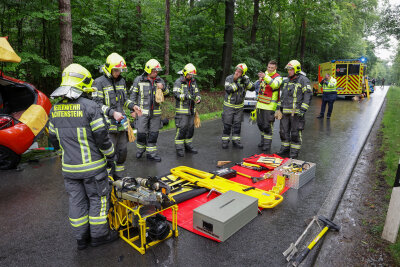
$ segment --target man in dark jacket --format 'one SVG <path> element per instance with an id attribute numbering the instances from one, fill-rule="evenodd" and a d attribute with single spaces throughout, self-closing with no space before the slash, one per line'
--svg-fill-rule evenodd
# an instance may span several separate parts
<path id="1" fill-rule="evenodd" d="M 168 94 L 168 90 L 165 86 L 164 80 L 158 76 L 158 72 L 162 70 L 160 63 L 156 59 L 151 59 L 145 64 L 144 73 L 141 75 L 135 78 L 134 82 L 130 90 L 130 99 L 134 105 L 139 106 L 143 115 L 138 118 L 136 122 L 137 134 L 137 148 L 136 157 L 140 159 L 146 150 L 147 152 L 146 159 L 160 162 L 161 158 L 158 154 L 156 145 L 161 124 L 161 112 L 160 103 L 156 101 L 156 91 L 161 90 L 164 95 Z"/>
<path id="2" fill-rule="evenodd" d="M 233 146 L 242 149 L 243 147 L 240 141 L 241 125 L 243 118 L 244 98 L 247 90 L 254 91 L 254 86 L 249 77 L 245 75 L 247 68 L 246 64 L 241 63 L 236 66 L 235 73 L 227 77 L 225 81 L 225 93 L 223 110 L 222 117 L 223 126 L 222 143 L 222 148 L 224 149 L 228 148 L 231 132 L 232 134 L 232 140 Z"/>
<path id="3" fill-rule="evenodd" d="M 281 97 L 277 108 L 284 114 L 280 122 L 280 127 L 281 149 L 278 153 L 280 156 L 285 157 L 289 156 L 294 159 L 296 159 L 301 148 L 302 140 L 302 132 L 304 128 L 305 122 L 304 114 L 308 109 L 311 102 L 312 92 L 310 81 L 301 71 L 301 65 L 299 61 L 295 60 L 291 60 L 286 66 L 288 73 L 289 80 L 284 82 L 281 87 Z"/>
<path id="4" fill-rule="evenodd" d="M 64 177 L 65 187 L 69 197 L 69 218 L 79 250 L 86 248 L 89 243 L 93 246 L 98 246 L 116 240 L 119 232 L 110 231 L 107 216 L 109 207 L 110 187 L 106 167 L 115 168 L 114 155 L 114 147 L 108 135 L 107 124 L 101 110 L 95 102 L 84 97 L 86 93 L 91 92 L 93 80 L 90 73 L 83 67 L 77 64 L 70 64 L 63 72 L 61 86 L 52 93 L 51 97 L 59 97 L 63 99 L 52 107 L 49 117 L 49 139 L 55 148 L 62 150 L 62 173 Z"/>
<path id="5" fill-rule="evenodd" d="M 127 146 L 128 140 L 127 133 L 129 120 L 126 115 L 123 108 L 125 107 L 133 112 L 136 111 L 140 113 L 139 107 L 134 105 L 134 103 L 128 99 L 125 80 L 120 76 L 121 72 L 125 72 L 127 69 L 125 61 L 121 56 L 116 53 L 112 53 L 107 57 L 106 62 L 102 67 L 103 75 L 94 80 L 93 87 L 97 90 L 92 93 L 93 100 L 99 104 L 104 114 L 109 126 L 109 135 L 114 145 L 116 154 L 116 167 L 114 175 L 117 180 L 125 176 L 125 171 L 124 162 L 126 161 L 127 153 Z"/>
<path id="6" fill-rule="evenodd" d="M 185 150 L 190 153 L 196 154 L 199 152 L 192 146 L 192 139 L 194 132 L 194 119 L 196 110 L 194 105 L 200 103 L 201 99 L 199 91 L 194 75 L 198 75 L 194 64 L 188 63 L 182 71 L 182 76 L 175 81 L 173 91 L 176 102 L 176 107 L 175 122 L 177 131 L 175 137 L 175 144 L 177 155 L 183 158 Z"/>

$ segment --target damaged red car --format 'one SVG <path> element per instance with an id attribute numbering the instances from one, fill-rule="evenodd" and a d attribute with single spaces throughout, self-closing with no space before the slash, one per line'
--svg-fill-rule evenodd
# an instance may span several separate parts
<path id="1" fill-rule="evenodd" d="M 0 170 L 16 168 L 20 160 L 21 156 L 33 143 L 43 131 L 47 123 L 48 117 L 51 107 L 51 103 L 47 96 L 38 90 L 32 85 L 26 82 L 7 76 L 0 70 Z M 0 37 L 0 62 L 20 62 L 21 60 L 8 43 L 7 38 Z"/>

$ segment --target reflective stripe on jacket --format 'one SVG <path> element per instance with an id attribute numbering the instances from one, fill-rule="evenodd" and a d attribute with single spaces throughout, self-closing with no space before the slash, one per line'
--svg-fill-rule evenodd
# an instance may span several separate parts
<path id="1" fill-rule="evenodd" d="M 201 100 L 199 90 L 196 82 L 194 78 L 188 81 L 184 76 L 182 76 L 176 80 L 174 84 L 173 92 L 176 102 L 176 114 L 194 114 L 195 110 L 195 100 Z M 189 94 L 196 99 L 188 99 Z"/>
<path id="2" fill-rule="evenodd" d="M 225 90 L 224 105 L 228 107 L 235 108 L 243 108 L 244 106 L 244 99 L 246 92 L 246 90 L 254 91 L 255 89 L 253 84 L 247 76 L 239 77 L 235 82 L 233 78 L 233 74 L 227 77 L 225 81 Z"/>
<path id="3" fill-rule="evenodd" d="M 305 76 L 300 74 L 296 75 L 288 81 L 285 82 L 281 87 L 281 98 L 278 105 L 282 110 L 282 112 L 286 114 L 291 113 L 299 113 L 300 109 L 307 111 L 311 102 L 312 94 L 311 85 L 309 79 Z"/>
<path id="4" fill-rule="evenodd" d="M 135 78 L 134 82 L 130 90 L 130 99 L 133 103 L 141 108 L 144 115 L 155 116 L 160 116 L 161 114 L 160 104 L 155 101 L 156 88 L 156 84 L 159 83 L 163 84 L 163 92 L 165 96 L 170 91 L 166 88 L 164 80 L 158 76 L 154 79 L 149 79 L 147 73 L 143 73 L 143 74 Z"/>
<path id="5" fill-rule="evenodd" d="M 85 98 L 81 97 L 75 100 L 65 100 L 54 105 L 51 110 L 49 116 L 49 138 L 54 147 L 62 150 L 62 171 L 64 176 L 71 178 L 86 178 L 91 177 L 105 170 L 106 166 L 106 157 L 112 158 L 114 154 L 114 147 L 108 135 L 107 124 L 101 110 L 95 102 Z"/>
<path id="6" fill-rule="evenodd" d="M 117 131 L 119 125 L 113 117 L 114 112 L 117 111 L 125 115 L 126 115 L 123 109 L 124 106 L 130 110 L 133 110 L 133 102 L 128 99 L 125 80 L 121 76 L 116 80 L 103 75 L 94 80 L 93 87 L 97 89 L 92 94 L 93 100 L 100 105 L 101 108 L 106 117 L 107 121 L 109 125 L 109 131 L 113 132 Z M 127 130 L 128 125 L 125 122 L 122 129 Z"/>

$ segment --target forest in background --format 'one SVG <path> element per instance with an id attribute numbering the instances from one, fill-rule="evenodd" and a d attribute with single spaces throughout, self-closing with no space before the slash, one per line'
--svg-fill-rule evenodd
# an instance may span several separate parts
<path id="1" fill-rule="evenodd" d="M 237 64 L 244 61 L 249 67 L 248 75 L 254 80 L 259 70 L 265 71 L 268 61 L 272 59 L 278 60 L 280 72 L 284 74 L 284 67 L 290 59 L 298 59 L 302 64 L 302 68 L 312 80 L 316 79 L 319 63 L 335 59 L 367 57 L 369 77 L 384 78 L 388 81 L 400 83 L 400 49 L 393 62 L 393 66 L 375 56 L 374 51 L 375 45 L 390 45 L 388 36 L 400 37 L 399 20 L 400 6 L 393 7 L 386 3 L 379 11 L 377 0 L 223 0 L 36 0 L 2 0 L 0 4 L 0 36 L 8 36 L 10 43 L 23 60 L 19 64 L 5 63 L 0 67 L 6 74 L 34 84 L 48 95 L 59 85 L 62 67 L 72 62 L 82 64 L 96 77 L 100 75 L 99 68 L 110 53 L 117 52 L 125 58 L 129 70 L 124 75 L 129 86 L 135 77 L 143 72 L 144 63 L 151 58 L 159 60 L 165 70 L 160 74 L 171 84 L 178 76 L 177 71 L 181 70 L 186 63 L 191 62 L 197 67 L 198 74 L 197 79 L 202 90 L 215 91 Z M 367 40 L 370 35 L 380 36 L 375 43 Z"/>

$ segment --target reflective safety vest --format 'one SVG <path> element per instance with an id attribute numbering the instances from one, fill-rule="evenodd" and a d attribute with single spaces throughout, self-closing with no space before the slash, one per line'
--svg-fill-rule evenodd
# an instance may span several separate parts
<path id="1" fill-rule="evenodd" d="M 107 124 L 101 110 L 95 102 L 85 98 L 81 97 L 75 100 L 65 100 L 54 105 L 51 110 L 49 116 L 49 139 L 56 149 L 62 149 L 62 172 L 65 177 L 75 179 L 79 179 L 93 177 L 106 169 L 106 157 L 112 158 L 114 154 L 114 147 L 108 135 Z"/>
<path id="2" fill-rule="evenodd" d="M 258 95 L 256 108 L 267 110 L 276 110 L 276 108 L 279 98 L 279 89 L 282 82 L 282 78 L 279 74 L 275 72 L 272 76 L 270 76 L 272 79 L 270 83 L 268 84 L 267 85 L 265 81 L 262 81 L 260 91 Z"/>
<path id="3" fill-rule="evenodd" d="M 326 80 L 323 84 L 323 93 L 336 93 L 336 90 L 337 86 L 336 88 L 337 83 L 336 78 L 335 80 L 332 76 L 331 78 L 327 83 Z"/>

